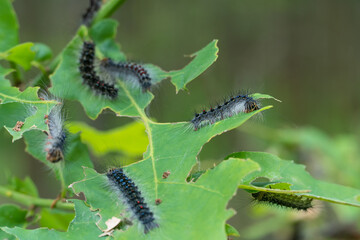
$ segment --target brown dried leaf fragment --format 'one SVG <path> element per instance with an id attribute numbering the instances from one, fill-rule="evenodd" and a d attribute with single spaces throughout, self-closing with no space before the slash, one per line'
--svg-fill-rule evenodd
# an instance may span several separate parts
<path id="1" fill-rule="evenodd" d="M 13 129 L 14 131 L 18 132 L 22 129 L 21 128 L 24 124 L 25 123 L 21 121 L 17 121 L 17 122 L 14 128 Z"/>

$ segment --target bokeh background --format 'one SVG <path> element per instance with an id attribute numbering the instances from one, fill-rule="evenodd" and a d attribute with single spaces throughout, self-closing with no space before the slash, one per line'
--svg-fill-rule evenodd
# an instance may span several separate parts
<path id="1" fill-rule="evenodd" d="M 307 166 L 307 170 L 315 177 L 323 180 L 360 188 L 360 155 L 359 151 L 360 115 L 360 43 L 360 2 L 355 0 L 306 0 L 300 1 L 272 0 L 240 0 L 218 1 L 201 0 L 165 1 L 156 0 L 148 1 L 133 0 L 125 3 L 112 17 L 120 21 L 117 38 L 129 59 L 152 63 L 166 70 L 180 69 L 191 59 L 183 57 L 200 49 L 214 39 L 219 39 L 219 58 L 207 71 L 188 85 L 189 91 L 175 94 L 175 88 L 166 80 L 155 91 L 155 99 L 149 107 L 149 115 L 161 122 L 187 121 L 192 118 L 193 112 L 217 101 L 237 90 L 266 93 L 279 99 L 283 102 L 263 101 L 262 105 L 273 104 L 274 108 L 265 112 L 262 119 L 254 119 L 238 129 L 217 137 L 205 146 L 199 157 L 201 163 L 200 168 L 206 168 L 221 160 L 230 153 L 238 151 L 267 151 L 286 159 L 292 159 Z M 360 209 L 319 202 L 314 210 L 305 214 L 254 205 L 248 193 L 239 190 L 237 195 L 230 203 L 229 207 L 235 208 L 237 213 L 229 222 L 239 230 L 242 239 L 346 239 L 360 239 Z M 72 37 L 81 22 L 81 15 L 88 5 L 88 0 L 15 0 L 14 6 L 19 18 L 21 42 L 42 42 L 52 47 L 56 56 Z M 22 140 L 11 144 L 11 138 L 5 129 L 0 129 L 0 148 L 2 169 L 19 177 L 30 176 L 39 188 L 41 197 L 55 198 L 59 191 L 59 185 L 49 170 L 22 150 L 25 146 Z M 70 120 L 82 120 L 102 131 L 127 123 L 133 120 L 115 118 L 113 113 L 107 112 L 94 121 L 87 119 L 79 103 L 68 103 Z M 0 176 L 1 183 L 6 182 L 6 173 Z M 8 202 L 1 197 L 1 202 Z"/>

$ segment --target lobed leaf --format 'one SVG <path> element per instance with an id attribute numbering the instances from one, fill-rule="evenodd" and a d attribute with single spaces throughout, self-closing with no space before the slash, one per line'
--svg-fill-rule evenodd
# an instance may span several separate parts
<path id="1" fill-rule="evenodd" d="M 267 153 L 253 152 L 240 152 L 238 153 L 234 153 L 226 157 L 226 159 L 246 159 L 251 160 L 259 164 L 261 170 L 248 175 L 242 182 L 239 188 L 242 188 L 250 190 L 266 190 L 262 188 L 255 186 L 252 182 L 259 177 L 268 178 L 270 183 L 286 183 L 291 184 L 291 190 L 295 191 L 302 190 L 307 190 L 310 192 L 297 193 L 300 195 L 340 204 L 355 206 L 360 207 L 360 203 L 359 198 L 360 194 L 360 190 L 331 183 L 324 182 L 313 178 L 305 169 L 304 165 L 295 164 L 293 161 L 285 161 L 276 156 Z M 265 189 L 268 191 L 272 191 L 272 189 Z"/>
<path id="2" fill-rule="evenodd" d="M 39 99 L 37 93 L 39 89 L 38 87 L 28 87 L 22 93 L 17 87 L 11 87 L 10 83 L 4 78 L 11 70 L 0 67 L 0 125 L 5 127 L 9 133 L 13 136 L 13 141 L 20 139 L 25 132 L 36 129 L 39 130 L 47 131 L 48 127 L 44 120 L 45 115 L 48 115 L 51 109 L 57 102 L 53 100 L 48 100 L 44 101 Z M 19 129 L 14 129 L 18 121 L 25 123 Z"/>
<path id="3" fill-rule="evenodd" d="M 221 121 L 197 131 L 193 131 L 188 123 L 181 123 L 163 124 L 152 122 L 148 118 L 143 118 L 149 138 L 148 150 L 144 155 L 144 160 L 126 167 L 126 172 L 138 185 L 158 219 L 161 230 L 150 233 L 160 240 L 163 233 L 180 235 L 184 239 L 191 239 L 201 236 L 212 236 L 225 237 L 225 223 L 231 214 L 225 208 L 228 201 L 235 192 L 233 185 L 250 172 L 258 168 L 258 164 L 249 162 L 244 165 L 244 161 L 235 161 L 229 164 L 225 163 L 221 164 L 216 168 L 203 174 L 196 182 L 187 183 L 186 179 L 191 169 L 196 163 L 196 157 L 203 145 L 213 137 L 223 132 L 239 126 L 252 116 L 271 107 L 271 106 L 246 114 L 240 114 L 231 118 Z M 101 219 L 98 225 L 103 230 L 107 228 L 105 222 L 113 217 L 120 217 L 120 211 L 127 217 L 129 213 L 124 213 L 125 208 L 121 200 L 117 203 L 117 195 L 107 188 L 107 178 L 91 169 L 85 168 L 86 179 L 72 184 L 75 193 L 83 192 L 89 205 L 94 209 L 98 209 Z M 143 239 L 145 235 L 136 227 L 132 227 L 124 232 L 115 232 L 116 239 L 125 239 L 132 236 L 138 239 Z M 185 225 L 187 229 L 194 229 L 191 231 L 185 232 L 177 228 L 178 224 Z M 170 171 L 170 176 L 164 180 L 162 176 L 165 171 Z M 162 199 L 161 205 L 155 206 L 155 199 Z M 205 207 L 200 198 L 208 199 Z M 184 211 L 184 209 L 192 209 L 192 212 Z M 222 180 L 220 185 L 218 180 L 221 176 Z"/>
<path id="4" fill-rule="evenodd" d="M 98 225 L 103 231 L 107 228 L 105 222 L 113 217 L 122 218 L 126 217 L 132 219 L 135 225 L 131 226 L 124 231 L 115 231 L 114 234 L 115 239 L 146 239 L 150 238 L 157 239 L 165 239 L 165 236 L 177 236 L 178 239 L 195 239 L 199 238 L 210 239 L 225 239 L 227 235 L 224 225 L 227 219 L 235 213 L 225 209 L 230 198 L 235 194 L 237 186 L 241 179 L 251 172 L 258 169 L 258 165 L 249 161 L 236 160 L 229 162 L 224 162 L 213 169 L 208 171 L 196 182 L 187 183 L 184 177 L 181 181 L 176 180 L 176 173 L 172 173 L 167 179 L 157 180 L 158 188 L 156 193 L 153 189 L 154 185 L 151 174 L 152 167 L 147 160 L 127 167 L 126 171 L 131 178 L 135 181 L 137 180 L 138 185 L 155 215 L 156 221 L 160 227 L 151 231 L 147 235 L 143 235 L 142 228 L 131 216 L 129 211 L 125 211 L 122 200 L 118 198 L 117 194 L 109 191 L 107 177 L 97 173 L 91 169 L 85 169 L 85 179 L 72 185 L 74 191 L 78 193 L 81 191 L 85 194 L 87 203 L 94 209 L 98 209 L 101 219 Z M 155 201 L 159 197 L 163 202 L 159 205 L 155 205 Z M 221 183 L 217 180 L 221 178 Z M 182 230 L 187 228 L 187 232 Z"/>
<path id="5" fill-rule="evenodd" d="M 176 93 L 181 89 L 185 89 L 187 84 L 198 76 L 208 68 L 211 64 L 215 62 L 218 56 L 218 50 L 217 44 L 218 40 L 214 40 L 202 49 L 197 52 L 190 55 L 190 56 L 195 58 L 186 66 L 180 70 L 170 71 L 168 76 L 172 78 L 172 82 L 176 88 Z"/>
<path id="6" fill-rule="evenodd" d="M 121 127 L 117 128 L 107 131 L 100 131 L 84 123 L 80 122 L 72 122 L 69 128 L 70 132 L 74 133 L 81 132 L 81 138 L 82 142 L 88 145 L 95 155 L 100 156 L 104 155 L 110 152 L 120 152 L 127 156 L 132 157 L 136 157 L 141 155 L 145 151 L 148 144 L 148 139 L 146 134 L 144 125 L 139 122 L 134 122 Z"/>

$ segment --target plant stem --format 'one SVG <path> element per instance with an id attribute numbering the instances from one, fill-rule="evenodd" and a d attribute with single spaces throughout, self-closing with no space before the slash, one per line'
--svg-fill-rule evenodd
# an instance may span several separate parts
<path id="1" fill-rule="evenodd" d="M 96 15 L 94 19 L 92 24 L 93 24 L 105 18 L 107 18 L 111 16 L 126 0 L 111 0 L 113 1 L 109 1 L 101 7 L 99 11 Z"/>
<path id="2" fill-rule="evenodd" d="M 64 167 L 64 163 L 63 161 L 59 167 L 58 165 L 59 179 L 60 177 L 61 187 L 61 191 L 60 196 L 61 198 L 65 198 L 66 197 L 67 189 L 65 182 L 63 171 Z"/>
<path id="3" fill-rule="evenodd" d="M 50 208 L 52 204 L 55 201 L 52 199 L 46 199 L 34 197 L 14 191 L 5 187 L 1 186 L 0 187 L 0 195 L 2 195 L 6 197 L 16 201 L 26 206 L 31 206 L 33 205 L 41 207 L 45 207 Z M 74 204 L 70 203 L 57 202 L 55 206 L 55 208 L 67 210 L 73 210 L 74 208 Z"/>

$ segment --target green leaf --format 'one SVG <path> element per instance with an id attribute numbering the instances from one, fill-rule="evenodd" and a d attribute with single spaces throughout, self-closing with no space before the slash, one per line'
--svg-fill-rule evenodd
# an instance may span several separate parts
<path id="1" fill-rule="evenodd" d="M 126 167 L 126 172 L 138 185 L 158 219 L 161 230 L 155 230 L 151 235 L 158 238 L 160 234 L 181 236 L 181 239 L 208 238 L 225 238 L 225 222 L 232 214 L 224 209 L 228 201 L 235 192 L 233 185 L 250 172 L 258 168 L 258 164 L 250 162 L 244 165 L 245 161 L 234 161 L 228 164 L 226 162 L 200 176 L 196 182 L 187 183 L 185 180 L 192 168 L 196 163 L 196 157 L 203 145 L 213 137 L 223 132 L 239 126 L 252 116 L 263 110 L 270 108 L 270 106 L 251 113 L 238 115 L 203 128 L 197 131 L 193 131 L 188 123 L 159 124 L 151 121 L 145 117 L 143 119 L 150 140 L 147 152 L 144 155 L 144 160 Z M 98 225 L 103 231 L 106 227 L 105 222 L 114 216 L 121 217 L 118 213 L 125 209 L 120 199 L 118 204 L 113 204 L 117 199 L 117 194 L 109 195 L 111 191 L 107 187 L 107 178 L 91 169 L 85 169 L 86 178 L 72 185 L 76 193 L 83 192 L 92 209 L 98 209 L 101 219 Z M 116 232 L 117 239 L 125 239 L 131 236 L 136 239 L 144 239 L 144 234 L 136 227 L 132 227 L 124 232 Z M 165 171 L 170 171 L 170 176 L 164 180 L 162 176 Z M 162 199 L 162 204 L 155 206 L 155 199 Z M 184 231 L 175 226 L 180 225 L 191 231 Z M 206 206 L 198 199 L 206 199 Z M 222 179 L 221 184 L 217 179 Z M 128 218 L 128 213 L 124 213 Z M 190 211 L 184 209 L 192 209 Z"/>
<path id="2" fill-rule="evenodd" d="M 120 152 L 130 157 L 136 157 L 142 155 L 146 148 L 148 144 L 148 140 L 147 136 L 145 132 L 145 128 L 143 124 L 139 122 L 134 122 L 130 124 L 117 128 L 107 131 L 99 131 L 92 127 L 84 123 L 80 122 L 71 122 L 69 129 L 70 132 L 74 133 L 81 132 L 81 138 L 82 142 L 88 145 L 95 155 L 100 156 L 104 155 L 110 152 Z"/>
<path id="3" fill-rule="evenodd" d="M 240 235 L 236 229 L 232 226 L 228 224 L 225 225 L 225 230 L 227 234 L 227 236 L 232 236 L 239 237 Z"/>
<path id="4" fill-rule="evenodd" d="M 108 19 L 101 21 L 94 25 L 90 30 L 90 35 L 93 40 L 96 44 L 96 46 L 104 56 L 111 58 L 116 61 L 125 61 L 127 57 L 123 54 L 125 53 L 120 52 L 120 46 L 115 41 L 116 33 L 116 29 L 118 25 L 118 22 L 114 20 Z"/>
<path id="5" fill-rule="evenodd" d="M 48 100 L 44 101 L 39 99 L 37 93 L 39 89 L 38 87 L 28 87 L 21 93 L 17 87 L 11 87 L 9 82 L 4 77 L 4 73 L 8 73 L 11 72 L 0 67 L 0 126 L 4 126 L 13 137 L 13 141 L 20 139 L 24 133 L 30 130 L 36 129 L 44 131 L 48 131 L 48 125 L 45 123 L 44 116 L 49 114 L 50 110 L 57 102 L 53 100 Z M 18 121 L 24 123 L 19 130 L 13 129 Z"/>
<path id="6" fill-rule="evenodd" d="M 157 223 L 160 227 L 151 231 L 148 235 L 154 239 L 163 239 L 163 236 L 177 236 L 178 239 L 225 239 L 227 235 L 224 228 L 226 220 L 235 213 L 225 209 L 230 198 L 235 194 L 237 186 L 241 179 L 251 172 L 258 169 L 258 165 L 248 161 L 236 160 L 229 162 L 225 161 L 213 169 L 208 171 L 200 177 L 196 183 L 185 183 L 185 175 L 180 181 L 177 171 L 172 172 L 170 176 L 165 180 L 157 179 L 155 186 L 151 174 L 153 165 L 148 161 L 144 161 L 130 166 L 126 168 L 127 174 L 136 182 L 134 179 L 142 179 L 141 183 L 139 187 L 144 195 L 145 199 L 152 199 L 147 202 L 155 214 Z M 101 219 L 98 225 L 102 230 L 106 229 L 105 222 L 113 217 L 122 218 L 121 213 L 126 217 L 131 217 L 130 213 L 124 207 L 121 200 L 116 193 L 111 193 L 109 189 L 105 187 L 108 183 L 107 177 L 97 173 L 91 169 L 85 169 L 86 179 L 72 185 L 76 192 L 83 192 L 92 209 L 99 209 Z M 114 233 L 115 239 L 148 239 L 136 224 L 124 231 L 117 231 Z M 162 203 L 156 207 L 154 203 L 157 198 L 161 199 Z M 207 199 L 205 203 L 200 199 Z M 221 183 L 217 179 L 222 179 Z M 182 230 L 187 228 L 187 232 Z M 176 226 L 183 226 L 180 228 Z"/>
<path id="7" fill-rule="evenodd" d="M 42 43 L 35 43 L 32 49 L 35 53 L 35 57 L 34 60 L 40 62 L 48 60 L 52 58 L 52 51 L 49 46 L 46 45 Z"/>
<path id="8" fill-rule="evenodd" d="M 150 102 L 153 97 L 152 93 L 142 93 L 139 89 L 127 87 L 124 82 L 118 82 L 119 90 L 118 98 L 113 101 L 107 98 L 100 96 L 94 94 L 91 89 L 83 85 L 81 76 L 78 67 L 78 60 L 82 45 L 82 41 L 79 37 L 75 37 L 68 46 L 63 53 L 60 65 L 52 76 L 53 87 L 50 89 L 54 94 L 62 98 L 73 100 L 78 100 L 83 106 L 87 114 L 93 119 L 97 117 L 103 109 L 110 108 L 119 115 L 130 116 L 139 116 L 139 109 L 141 114 L 144 114 L 142 109 L 144 109 Z M 156 79 L 160 77 L 155 77 Z"/>
<path id="9" fill-rule="evenodd" d="M 217 44 L 218 40 L 214 40 L 205 47 L 199 51 L 190 55 L 190 57 L 195 57 L 188 65 L 183 68 L 184 69 L 169 72 L 169 77 L 172 78 L 171 82 L 175 85 L 177 93 L 181 89 L 185 89 L 186 85 L 192 80 L 194 79 L 207 69 L 211 64 L 215 62 L 218 56 L 218 50 Z"/>
<path id="10" fill-rule="evenodd" d="M 273 182 L 287 183 L 291 184 L 291 190 L 296 192 L 307 191 L 310 191 L 297 194 L 305 196 L 335 203 L 360 207 L 360 202 L 358 198 L 360 195 L 360 190 L 335 184 L 329 183 L 314 179 L 309 173 L 305 171 L 305 166 L 303 165 L 296 164 L 292 161 L 283 160 L 273 155 L 267 153 L 253 152 L 240 152 L 229 155 L 226 159 L 247 159 L 256 162 L 260 165 L 261 170 L 248 175 L 242 182 L 239 188 L 251 190 L 260 190 L 262 191 L 277 192 L 272 189 L 255 186 L 252 182 L 258 177 L 268 178 L 270 182 L 275 183 Z M 291 192 L 284 190 L 284 192 Z"/>
<path id="11" fill-rule="evenodd" d="M 15 205 L 9 204 L 5 204 L 0 206 L 0 227 L 6 226 L 8 227 L 12 227 L 19 226 L 21 227 L 26 225 L 27 221 L 26 222 L 26 217 L 27 211 L 22 209 Z M 0 239 L 14 239 L 12 236 L 0 230 Z"/>
<path id="12" fill-rule="evenodd" d="M 97 217 L 95 212 L 91 211 L 84 203 L 83 201 L 74 199 L 75 206 L 75 210 L 76 216 L 69 226 L 68 231 L 66 232 L 61 232 L 54 230 L 50 230 L 47 228 L 40 228 L 32 230 L 29 230 L 17 227 L 2 227 L 1 229 L 6 232 L 15 236 L 21 240 L 37 240 L 60 239 L 99 239 L 98 236 L 102 233 L 97 227 L 95 223 L 98 221 L 98 217 Z"/>
<path id="13" fill-rule="evenodd" d="M 9 179 L 8 187 L 13 190 L 33 197 L 39 197 L 37 188 L 34 183 L 29 177 L 25 177 L 24 181 L 16 177 L 13 177 Z"/>
<path id="14" fill-rule="evenodd" d="M 13 62 L 21 66 L 26 70 L 29 70 L 31 67 L 31 63 L 35 58 L 35 52 L 31 48 L 35 45 L 32 43 L 22 43 L 8 50 L 5 54 L 5 59 L 9 61 Z"/>
<path id="15" fill-rule="evenodd" d="M 67 186 L 72 183 L 81 179 L 82 177 L 82 166 L 89 167 L 93 167 L 87 148 L 84 144 L 81 143 L 80 138 L 78 134 L 71 134 L 67 136 L 66 143 L 66 149 L 64 155 L 65 160 L 55 164 L 50 162 L 46 160 L 45 144 L 47 135 L 40 131 L 31 131 L 24 134 L 25 142 L 27 146 L 26 151 L 39 160 L 55 171 L 56 175 L 59 179 L 63 180 L 65 185 Z"/>
<path id="16" fill-rule="evenodd" d="M 40 222 L 40 227 L 46 227 L 52 229 L 60 230 L 62 231 L 66 231 L 71 221 L 74 217 L 74 213 L 72 213 L 56 209 L 52 209 L 42 208 L 40 214 L 41 215 Z"/>
<path id="17" fill-rule="evenodd" d="M 1 0 L 0 3 L 0 40 L 1 38 L 0 45 L 0 52 L 3 52 L 14 46 L 19 43 L 17 42 L 19 41 L 18 30 L 19 28 L 17 18 L 15 12 L 13 8 L 10 0 Z"/>
<path id="18" fill-rule="evenodd" d="M 118 97 L 115 101 L 102 96 L 95 95 L 89 87 L 82 85 L 82 79 L 78 67 L 78 60 L 82 47 L 83 41 L 80 36 L 86 35 L 82 27 L 76 36 L 63 51 L 60 64 L 51 78 L 53 85 L 51 91 L 57 96 L 71 100 L 78 100 L 83 106 L 88 116 L 93 119 L 97 118 L 101 111 L 109 107 L 113 111 L 120 116 L 140 117 L 145 114 L 144 110 L 149 104 L 153 98 L 153 94 L 149 92 L 144 93 L 137 87 L 126 81 L 117 80 L 117 86 L 119 89 Z M 185 84 L 196 77 L 215 61 L 217 52 L 216 41 L 214 41 L 206 47 L 193 55 L 196 56 L 189 65 L 182 70 L 175 71 L 167 73 L 155 65 L 149 64 L 143 64 L 150 74 L 154 85 L 168 77 L 174 77 L 177 79 L 183 79 Z M 114 41 L 116 23 L 111 20 L 103 20 L 95 25 L 91 30 L 90 35 L 99 45 L 98 51 L 100 55 L 107 57 L 109 55 L 118 59 L 124 59 L 123 53 L 115 50 L 119 48 Z M 205 61 L 204 65 L 201 61 Z"/>

